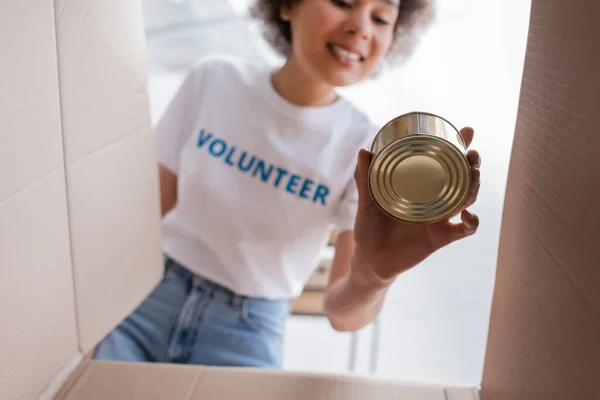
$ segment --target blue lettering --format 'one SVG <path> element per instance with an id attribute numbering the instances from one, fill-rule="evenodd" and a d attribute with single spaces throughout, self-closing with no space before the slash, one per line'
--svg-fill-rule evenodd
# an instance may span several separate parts
<path id="1" fill-rule="evenodd" d="M 209 148 L 209 152 L 214 156 L 216 157 L 220 157 L 226 150 L 226 144 L 223 140 L 219 139 L 217 139 L 212 142 Z M 221 147 L 219 151 L 215 150 L 216 145 L 221 145 Z"/>
<path id="2" fill-rule="evenodd" d="M 241 155 L 239 160 L 238 163 L 238 167 L 241 171 L 246 172 L 248 172 L 251 168 L 254 163 L 255 159 L 255 156 L 252 156 L 247 166 L 243 165 L 245 159 L 247 155 L 246 151 L 244 151 Z"/>
<path id="3" fill-rule="evenodd" d="M 326 197 L 329 193 L 329 188 L 321 184 L 319 184 L 317 188 L 316 192 L 313 198 L 313 203 L 317 201 L 317 199 L 321 199 L 321 204 L 325 206 L 326 204 Z"/>
<path id="4" fill-rule="evenodd" d="M 265 170 L 265 162 L 261 159 L 259 159 L 256 167 L 254 170 L 252 175 L 254 176 L 258 173 L 259 169 L 261 173 L 261 177 L 262 181 L 267 182 L 271 174 L 273 169 L 273 164 L 269 165 L 269 166 L 268 170 Z"/>
<path id="5" fill-rule="evenodd" d="M 310 191 L 311 187 L 314 183 L 312 180 L 308 179 L 307 178 L 304 182 L 300 191 L 299 196 L 306 199 L 309 198 L 308 193 L 306 193 Z"/>
<path id="6" fill-rule="evenodd" d="M 302 178 L 298 175 L 294 174 L 292 174 L 287 185 L 286 190 L 287 191 L 292 194 L 293 194 L 297 193 L 294 191 L 295 187 L 298 185 L 298 181 Z"/>
<path id="7" fill-rule="evenodd" d="M 200 132 L 197 145 L 199 146 L 197 147 L 202 147 L 205 143 L 211 139 L 212 135 L 212 133 L 206 133 L 204 129 L 203 128 Z"/>
<path id="8" fill-rule="evenodd" d="M 241 151 L 236 160 L 235 155 L 238 147 L 234 146 L 229 147 L 224 139 L 215 139 L 213 134 L 201 128 L 196 145 L 200 148 L 207 145 L 209 153 L 213 156 L 218 158 L 225 155 L 224 160 L 227 165 L 232 166 L 236 166 L 241 171 L 246 173 L 252 171 L 252 176 L 256 177 L 258 174 L 263 182 L 269 182 L 272 174 L 276 169 L 276 175 L 273 182 L 273 187 L 283 187 L 289 194 L 297 195 L 304 199 L 311 199 L 313 203 L 319 203 L 325 207 L 327 204 L 327 198 L 330 194 L 330 190 L 326 185 L 318 184 L 314 181 L 310 179 L 303 179 L 300 175 L 292 173 L 284 168 L 275 166 L 258 157 L 251 155 L 246 151 Z M 287 176 L 287 183 L 282 183 Z"/>
<path id="9" fill-rule="evenodd" d="M 274 187 L 278 187 L 279 184 L 281 179 L 284 175 L 288 174 L 288 171 L 282 168 L 278 167 L 277 169 L 278 173 L 278 175 L 274 183 Z"/>
<path id="10" fill-rule="evenodd" d="M 225 162 L 229 165 L 234 166 L 235 164 L 235 163 L 231 161 L 231 158 L 236 149 L 236 148 L 234 145 L 229 151 L 226 157 Z"/>

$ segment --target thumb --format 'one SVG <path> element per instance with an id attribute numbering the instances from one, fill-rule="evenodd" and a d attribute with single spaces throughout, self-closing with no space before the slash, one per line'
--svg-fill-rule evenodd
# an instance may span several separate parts
<path id="1" fill-rule="evenodd" d="M 446 245 L 465 238 L 475 234 L 479 226 L 479 218 L 475 215 L 466 210 L 461 213 L 461 223 L 448 223 L 447 228 L 447 233 L 446 240 L 442 243 L 442 247 Z"/>
<path id="2" fill-rule="evenodd" d="M 356 182 L 358 193 L 358 199 L 359 205 L 367 205 L 372 201 L 370 195 L 368 184 L 368 174 L 372 156 L 372 153 L 369 151 L 361 148 L 358 154 L 357 165 L 355 170 L 354 177 Z"/>

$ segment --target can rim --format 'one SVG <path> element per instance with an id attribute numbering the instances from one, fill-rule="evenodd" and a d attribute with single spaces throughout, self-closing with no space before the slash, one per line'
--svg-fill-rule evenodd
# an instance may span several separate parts
<path id="1" fill-rule="evenodd" d="M 461 153 L 465 161 L 464 165 L 468 171 L 465 178 L 466 178 L 465 190 L 459 201 L 457 201 L 457 205 L 451 212 L 442 214 L 434 218 L 421 220 L 406 219 L 394 214 L 387 210 L 377 201 L 373 201 L 382 212 L 391 218 L 408 224 L 419 225 L 436 223 L 448 218 L 452 218 L 453 213 L 460 208 L 468 197 L 472 183 L 472 177 L 468 160 L 465 155 Z M 372 169 L 376 158 L 380 155 L 387 152 L 390 147 L 397 144 L 398 141 L 389 143 L 378 152 L 371 160 L 368 170 L 367 181 L 370 196 L 374 196 L 371 180 Z M 438 136 L 428 135 L 433 137 L 437 141 L 443 142 L 446 146 L 455 147 L 453 143 L 446 139 Z M 418 136 L 419 135 L 410 135 L 406 137 Z"/>
<path id="2" fill-rule="evenodd" d="M 397 116 L 390 120 L 380 128 L 374 138 L 370 147 L 370 151 L 373 152 L 374 145 L 381 134 L 387 127 L 391 125 L 398 120 L 407 116 L 414 114 L 421 114 L 431 116 L 439 119 L 445 122 L 452 127 L 453 130 L 457 133 L 460 143 L 465 151 L 467 150 L 467 147 L 461 132 L 457 127 L 445 118 L 433 113 L 429 112 L 415 111 L 411 111 Z M 385 147 L 380 150 L 380 151 L 384 151 Z"/>

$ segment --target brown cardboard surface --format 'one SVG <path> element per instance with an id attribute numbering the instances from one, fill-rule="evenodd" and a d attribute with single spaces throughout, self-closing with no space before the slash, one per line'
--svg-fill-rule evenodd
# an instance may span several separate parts
<path id="1" fill-rule="evenodd" d="M 191 399 L 198 400 L 204 398 L 202 393 L 208 393 L 213 399 L 220 399 L 224 397 L 237 398 L 245 397 L 244 394 L 249 394 L 248 398 L 275 400 L 283 398 L 292 400 L 299 399 L 355 400 L 388 399 L 424 400 L 446 400 L 445 389 L 442 385 L 429 385 L 403 382 L 360 376 L 308 373 L 299 373 L 289 372 L 225 368 L 206 368 L 197 383 Z"/>
<path id="2" fill-rule="evenodd" d="M 61 96 L 67 165 L 126 136 L 151 131 L 148 104 L 144 29 L 140 0 L 103 0 L 85 0 L 81 1 L 55 0 L 55 4 Z"/>
<path id="3" fill-rule="evenodd" d="M 63 162 L 59 97 L 58 92 L 57 62 L 52 1 L 28 3 L 17 0 L 4 0 L 0 5 L 0 188 L 0 200 L 6 198 L 52 171 L 62 168 Z"/>
<path id="4" fill-rule="evenodd" d="M 153 136 L 151 131 L 146 84 L 143 26 L 139 1 L 106 0 L 102 1 L 62 1 L 55 2 L 61 99 L 74 274 L 80 348 L 85 353 L 137 306 L 161 277 L 162 266 L 157 168 Z"/>
<path id="5" fill-rule="evenodd" d="M 600 55 L 598 50 L 600 3 L 595 1 L 533 0 L 531 21 L 518 118 L 507 188 L 496 281 L 482 387 L 485 400 L 529 400 L 600 399 L 600 356 L 600 177 L 600 126 L 597 119 L 600 106 Z"/>
<path id="6" fill-rule="evenodd" d="M 440 385 L 429 385 L 394 381 L 357 376 L 327 374 L 284 372 L 250 368 L 230 368 L 168 365 L 164 364 L 115 363 L 88 361 L 82 367 L 78 374 L 55 399 L 60 400 L 133 399 L 212 400 L 238 399 L 257 400 L 303 400 L 307 399 L 348 400 L 380 400 L 391 399 L 414 400 L 474 400 L 473 394 L 478 392 L 474 389 L 446 388 Z"/>
<path id="7" fill-rule="evenodd" d="M 480 390 L 477 388 L 446 388 L 445 391 L 446 400 L 481 400 L 480 394 Z"/>
<path id="8" fill-rule="evenodd" d="M 98 399 L 125 400 L 138 400 L 169 399 L 176 400 L 189 398 L 195 382 L 199 375 L 199 369 L 181 366 L 140 363 L 111 363 L 95 361 L 84 361 L 76 373 L 63 387 L 53 400 L 68 400 L 77 399 L 94 400 Z"/>
<path id="9" fill-rule="evenodd" d="M 44 391 L 47 383 L 66 366 L 77 353 L 77 343 L 74 308 L 73 289 L 71 277 L 67 215 L 65 200 L 64 171 L 59 169 L 21 190 L 11 197 L 0 202 L 0 399 L 22 399 L 34 398 Z"/>
<path id="10" fill-rule="evenodd" d="M 127 137 L 106 148 L 89 155 L 69 166 L 69 199 L 76 297 L 78 314 L 81 351 L 85 352 L 91 348 L 132 309 L 137 305 L 160 278 L 162 272 L 158 206 L 155 189 L 156 164 L 153 155 L 153 142 L 148 134 L 143 134 Z"/>
<path id="11" fill-rule="evenodd" d="M 0 396 L 3 400 L 35 398 L 44 391 L 47 383 L 77 355 L 77 343 L 71 270 L 61 129 L 53 10 L 51 1 L 25 2 L 18 0 L 4 0 L 0 5 L 0 352 Z"/>

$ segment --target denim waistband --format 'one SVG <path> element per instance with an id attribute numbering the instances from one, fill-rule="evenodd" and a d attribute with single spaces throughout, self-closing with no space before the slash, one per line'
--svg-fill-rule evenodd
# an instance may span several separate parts
<path id="1" fill-rule="evenodd" d="M 230 289 L 202 277 L 193 273 L 173 259 L 167 255 L 164 255 L 165 272 L 171 270 L 192 287 L 201 287 L 215 299 L 228 303 L 234 306 L 240 306 L 247 300 L 251 300 L 257 302 L 280 303 L 288 305 L 289 301 L 285 300 L 273 300 L 246 296 L 235 293 Z"/>

